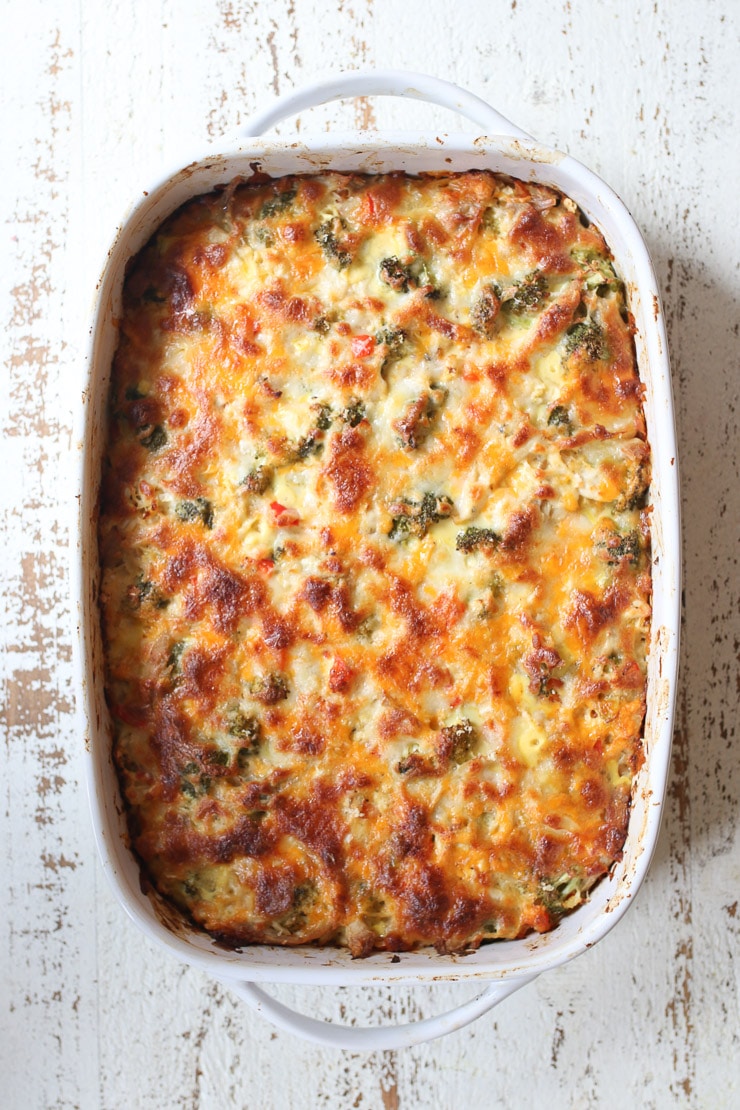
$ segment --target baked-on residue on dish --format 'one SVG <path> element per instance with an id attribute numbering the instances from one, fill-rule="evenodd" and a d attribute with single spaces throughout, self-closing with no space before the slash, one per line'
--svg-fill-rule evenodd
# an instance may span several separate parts
<path id="1" fill-rule="evenodd" d="M 559 192 L 485 171 L 424 177 L 327 174 L 239 183 L 189 203 L 168 219 L 129 267 L 112 381 L 99 522 L 107 692 L 131 838 L 149 881 L 197 923 L 227 943 L 339 944 L 358 955 L 430 945 L 450 952 L 553 927 L 619 858 L 627 827 L 632 779 L 641 759 L 650 608 L 649 455 L 625 292 L 601 233 Z"/>

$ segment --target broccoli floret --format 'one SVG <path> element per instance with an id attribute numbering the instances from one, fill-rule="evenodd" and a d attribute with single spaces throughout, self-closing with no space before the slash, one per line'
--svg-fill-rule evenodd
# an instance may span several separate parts
<path id="1" fill-rule="evenodd" d="M 395 290 L 401 292 L 408 292 L 413 283 L 413 277 L 409 266 L 404 265 L 395 255 L 382 260 L 379 267 L 379 274 L 380 280 Z"/>
<path id="2" fill-rule="evenodd" d="M 242 743 L 237 752 L 237 764 L 242 769 L 247 765 L 249 758 L 258 752 L 262 739 L 262 732 L 260 722 L 255 716 L 245 713 L 243 709 L 235 708 L 229 716 L 229 734 L 240 739 Z"/>
<path id="3" fill-rule="evenodd" d="M 202 522 L 205 528 L 212 529 L 214 521 L 214 512 L 211 502 L 204 498 L 200 497 L 194 500 L 187 500 L 178 503 L 175 509 L 175 513 L 180 520 L 184 522 L 191 523 L 198 521 Z"/>
<path id="4" fill-rule="evenodd" d="M 383 327 L 375 335 L 376 344 L 381 347 L 385 347 L 386 352 L 381 365 L 381 375 L 403 354 L 407 339 L 406 332 L 399 328 Z"/>
<path id="5" fill-rule="evenodd" d="M 649 470 L 644 461 L 631 468 L 623 493 L 614 501 L 615 507 L 618 511 L 640 508 L 644 506 L 649 484 Z"/>
<path id="6" fill-rule="evenodd" d="M 296 449 L 296 457 L 299 459 L 304 459 L 322 452 L 324 445 L 322 441 L 318 438 L 316 429 L 300 441 Z"/>
<path id="7" fill-rule="evenodd" d="M 383 327 L 376 333 L 375 338 L 376 344 L 380 346 L 385 345 L 388 349 L 388 354 L 397 357 L 401 354 L 405 345 L 406 338 L 406 334 L 404 330 L 399 328 Z"/>
<path id="8" fill-rule="evenodd" d="M 148 431 L 145 429 L 145 433 L 140 439 L 141 445 L 153 452 L 163 447 L 167 442 L 168 437 L 164 428 L 160 425 L 156 425 Z"/>
<path id="9" fill-rule="evenodd" d="M 501 293 L 498 285 L 491 284 L 483 289 L 471 308 L 471 323 L 474 329 L 487 339 L 493 338 L 497 318 L 501 309 Z"/>
<path id="10" fill-rule="evenodd" d="M 556 405 L 549 414 L 547 422 L 548 426 L 563 427 L 569 431 L 571 427 L 571 422 L 568 410 L 565 406 L 560 405 Z"/>
<path id="11" fill-rule="evenodd" d="M 153 583 L 151 581 L 143 579 L 140 575 L 137 581 L 136 586 L 139 602 L 150 596 L 155 588 Z"/>
<path id="12" fill-rule="evenodd" d="M 586 321 L 581 321 L 568 328 L 565 339 L 565 349 L 568 354 L 577 354 L 591 361 L 599 360 L 606 357 L 606 346 L 602 329 L 596 321 L 590 319 Z"/>
<path id="13" fill-rule="evenodd" d="M 245 712 L 242 708 L 236 708 L 229 714 L 229 734 L 245 740 L 249 740 L 250 746 L 256 750 L 261 740 L 261 727 L 258 719 L 254 716 Z"/>
<path id="14" fill-rule="evenodd" d="M 489 528 L 479 528 L 475 526 L 470 526 L 458 535 L 456 539 L 456 550 L 468 553 L 483 548 L 491 548 L 498 544 L 500 540 L 500 536 L 493 530 Z"/>
<path id="15" fill-rule="evenodd" d="M 419 258 L 412 260 L 409 264 L 403 263 L 397 256 L 391 256 L 382 260 L 379 267 L 379 276 L 380 280 L 398 292 L 407 292 L 411 289 L 420 289 L 427 298 L 435 299 L 441 296 L 441 291 L 434 281 L 425 261 Z"/>
<path id="16" fill-rule="evenodd" d="M 264 465 L 258 465 L 251 469 L 248 475 L 241 481 L 240 485 L 247 489 L 250 493 L 263 494 L 269 487 L 272 481 L 273 473 L 272 468 Z"/>
<path id="17" fill-rule="evenodd" d="M 205 758 L 208 763 L 213 766 L 228 766 L 231 761 L 230 755 L 226 750 L 215 748 L 205 753 Z"/>
<path id="18" fill-rule="evenodd" d="M 605 549 L 607 562 L 612 565 L 617 565 L 623 558 L 634 564 L 638 561 L 641 550 L 640 538 L 637 531 L 632 531 L 623 537 L 615 532 L 609 534 L 607 538 L 597 545 Z"/>
<path id="19" fill-rule="evenodd" d="M 401 539 L 411 535 L 424 538 L 433 524 L 448 518 L 453 510 L 453 501 L 445 494 L 440 495 L 428 492 L 423 495 L 421 502 L 404 499 L 396 506 L 403 511 L 394 516 L 389 538 L 394 539 Z"/>
<path id="20" fill-rule="evenodd" d="M 318 413 L 316 422 L 316 426 L 319 431 L 325 431 L 329 429 L 332 423 L 332 411 L 330 405 L 321 402 L 318 407 Z"/>
<path id="21" fill-rule="evenodd" d="M 257 243 L 268 248 L 274 246 L 275 242 L 275 237 L 271 229 L 266 226 L 255 225 L 250 229 L 251 235 Z"/>
<path id="22" fill-rule="evenodd" d="M 584 272 L 584 286 L 587 291 L 595 290 L 600 294 L 606 293 L 610 288 L 619 288 L 621 284 L 618 279 L 612 263 L 593 249 L 576 249 L 571 252 L 571 256 Z"/>
<path id="23" fill-rule="evenodd" d="M 410 267 L 414 286 L 420 290 L 424 295 L 428 299 L 436 300 L 442 297 L 442 290 L 435 281 L 431 272 L 423 259 L 418 258 L 413 261 Z"/>
<path id="24" fill-rule="evenodd" d="M 338 216 L 323 224 L 315 230 L 314 236 L 327 258 L 334 262 L 340 270 L 350 265 L 352 258 L 351 254 L 343 247 L 339 237 L 345 226 Z"/>
<path id="25" fill-rule="evenodd" d="M 331 407 L 325 402 L 312 406 L 317 414 L 314 428 L 298 443 L 295 454 L 298 459 L 305 459 L 312 455 L 320 454 L 324 449 L 323 433 L 331 427 L 332 421 Z"/>
<path id="26" fill-rule="evenodd" d="M 506 311 L 515 315 L 522 315 L 529 314 L 542 305 L 547 298 L 548 294 L 547 280 L 544 274 L 537 271 L 533 271 L 515 285 L 511 296 L 507 298 L 503 306 Z"/>
<path id="27" fill-rule="evenodd" d="M 259 219 L 269 218 L 283 212 L 290 206 L 296 195 L 297 191 L 295 186 L 289 186 L 288 188 L 275 193 L 275 195 L 266 199 L 263 203 L 259 213 Z"/>
<path id="28" fill-rule="evenodd" d="M 581 888 L 581 878 L 564 874 L 555 879 L 542 881 L 539 886 L 536 901 L 546 909 L 554 921 L 558 920 L 566 913 L 580 903 L 582 899 Z"/>
<path id="29" fill-rule="evenodd" d="M 312 905 L 317 901 L 318 889 L 312 879 L 298 885 L 294 889 L 291 907 L 276 921 L 281 930 L 293 934 L 304 928 Z"/>
<path id="30" fill-rule="evenodd" d="M 362 400 L 353 398 L 345 409 L 342 414 L 342 419 L 351 427 L 355 427 L 364 419 L 366 410 L 365 404 Z"/>
<path id="31" fill-rule="evenodd" d="M 441 752 L 452 762 L 459 765 L 467 761 L 470 757 L 478 738 L 477 730 L 470 720 L 466 718 L 455 724 L 441 729 Z"/>
<path id="32" fill-rule="evenodd" d="M 446 494 L 439 495 L 428 492 L 423 495 L 420 511 L 420 518 L 425 522 L 434 523 L 447 518 L 451 514 L 453 507 L 453 502 Z"/>
<path id="33" fill-rule="evenodd" d="M 400 418 L 392 422 L 392 426 L 397 433 L 404 447 L 412 450 L 418 448 L 427 437 L 437 414 L 447 397 L 447 390 L 437 385 L 431 385 L 430 390 L 408 404 Z"/>
<path id="34" fill-rule="evenodd" d="M 500 313 L 515 317 L 529 315 L 536 311 L 548 297 L 548 289 L 547 280 L 544 274 L 534 271 L 520 281 L 504 286 L 493 282 L 484 287 L 471 308 L 471 325 L 485 338 L 489 339 L 493 338 Z"/>
<path id="35" fill-rule="evenodd" d="M 157 609 L 162 610 L 168 607 L 170 599 L 162 595 L 156 584 L 141 575 L 137 577 L 136 583 L 131 585 L 127 591 L 127 596 L 130 607 L 137 611 L 145 603 L 152 605 Z"/>
<path id="36" fill-rule="evenodd" d="M 250 685 L 252 696 L 257 700 L 267 705 L 273 705 L 287 698 L 289 691 L 288 684 L 284 676 L 274 673 L 270 673 L 254 679 Z"/>

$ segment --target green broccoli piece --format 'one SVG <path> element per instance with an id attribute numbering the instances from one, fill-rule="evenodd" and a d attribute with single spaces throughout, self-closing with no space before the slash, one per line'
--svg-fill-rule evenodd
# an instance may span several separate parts
<path id="1" fill-rule="evenodd" d="M 236 737 L 242 741 L 237 753 L 237 762 L 241 770 L 245 768 L 250 758 L 258 752 L 262 739 L 262 730 L 259 720 L 253 715 L 246 713 L 242 708 L 238 707 L 230 713 L 228 730 L 230 735 Z"/>
<path id="2" fill-rule="evenodd" d="M 597 361 L 605 358 L 607 353 L 606 345 L 602 328 L 596 321 L 590 319 L 586 321 L 581 321 L 568 328 L 565 339 L 565 349 L 568 354 L 576 354 L 590 361 Z"/>
<path id="3" fill-rule="evenodd" d="M 390 256 L 380 261 L 379 272 L 380 280 L 398 292 L 408 292 L 413 283 L 413 277 L 409 266 L 405 265 L 395 256 Z"/>
<path id="4" fill-rule="evenodd" d="M 441 752 L 450 761 L 459 765 L 465 762 L 470 758 L 473 749 L 478 739 L 478 734 L 477 730 L 470 720 L 466 718 L 455 724 L 441 729 Z"/>
<path id="5" fill-rule="evenodd" d="M 288 684 L 284 676 L 276 673 L 271 673 L 255 678 L 250 684 L 250 691 L 254 698 L 266 705 L 276 705 L 279 701 L 287 699 L 289 691 Z"/>
<path id="6" fill-rule="evenodd" d="M 641 549 L 640 537 L 637 531 L 632 531 L 624 536 L 614 533 L 609 534 L 605 541 L 600 542 L 598 546 L 603 548 L 606 553 L 606 561 L 611 565 L 618 565 L 623 558 L 634 564 L 639 560 Z"/>
<path id="7" fill-rule="evenodd" d="M 565 406 L 560 405 L 556 405 L 549 414 L 547 422 L 548 426 L 555 427 L 562 427 L 569 433 L 572 427 L 569 411 Z"/>
<path id="8" fill-rule="evenodd" d="M 205 758 L 208 763 L 213 766 L 228 766 L 231 761 L 230 754 L 225 750 L 216 748 L 211 750 L 206 753 Z"/>
<path id="9" fill-rule="evenodd" d="M 408 263 L 403 263 L 397 256 L 389 256 L 381 261 L 379 268 L 379 276 L 380 280 L 398 292 L 408 292 L 412 289 L 420 289 L 427 298 L 435 299 L 441 296 L 441 291 L 435 283 L 426 263 L 423 259 L 417 258 Z"/>
<path id="10" fill-rule="evenodd" d="M 318 406 L 318 413 L 316 421 L 316 428 L 320 431 L 326 431 L 331 427 L 332 421 L 332 411 L 330 406 L 326 403 L 320 403 Z"/>
<path id="11" fill-rule="evenodd" d="M 335 263 L 340 270 L 349 266 L 352 260 L 352 256 L 342 245 L 340 238 L 341 233 L 345 225 L 338 216 L 333 219 L 319 226 L 314 232 L 314 236 L 327 258 Z"/>
<path id="12" fill-rule="evenodd" d="M 296 449 L 296 457 L 302 460 L 314 455 L 320 454 L 323 450 L 324 445 L 322 441 L 318 438 L 316 429 L 300 441 Z"/>
<path id="13" fill-rule="evenodd" d="M 200 497 L 193 500 L 187 500 L 179 502 L 175 509 L 175 513 L 180 520 L 187 523 L 193 523 L 200 520 L 206 529 L 212 529 L 214 521 L 214 512 L 211 502 L 204 498 Z"/>
<path id="14" fill-rule="evenodd" d="M 471 326 L 485 338 L 492 339 L 495 333 L 495 325 L 501 309 L 501 289 L 493 282 L 483 289 L 471 308 Z"/>
<path id="15" fill-rule="evenodd" d="M 342 420 L 351 426 L 349 427 L 356 427 L 365 417 L 366 410 L 365 403 L 359 399 L 352 399 L 349 404 L 342 413 Z"/>
<path id="16" fill-rule="evenodd" d="M 643 460 L 637 465 L 631 467 L 623 492 L 614 502 L 615 508 L 619 511 L 644 507 L 649 485 L 649 469 Z"/>
<path id="17" fill-rule="evenodd" d="M 312 455 L 319 455 L 324 449 L 323 432 L 329 429 L 332 423 L 332 416 L 331 407 L 324 402 L 313 406 L 317 414 L 314 428 L 299 442 L 296 451 L 296 458 L 305 459 Z"/>
<path id="18" fill-rule="evenodd" d="M 239 484 L 245 488 L 251 493 L 262 494 L 268 489 L 272 481 L 273 475 L 272 467 L 260 464 L 252 468 L 248 474 Z"/>
<path id="19" fill-rule="evenodd" d="M 432 525 L 449 517 L 454 507 L 451 499 L 445 494 L 440 495 L 428 492 L 423 495 L 421 502 L 404 499 L 398 504 L 398 508 L 402 510 L 394 517 L 389 537 L 391 539 L 403 539 L 411 535 L 421 538 L 425 537 Z"/>
<path id="20" fill-rule="evenodd" d="M 537 271 L 533 271 L 520 281 L 516 282 L 511 296 L 504 303 L 503 308 L 508 312 L 515 315 L 531 314 L 535 310 L 540 308 L 549 295 L 547 280 L 544 274 Z"/>
<path id="21" fill-rule="evenodd" d="M 292 185 L 287 188 L 277 192 L 263 202 L 258 218 L 263 219 L 272 217 L 285 211 L 292 203 L 295 198 L 297 191 L 296 186 Z"/>
<path id="22" fill-rule="evenodd" d="M 578 876 L 571 876 L 566 873 L 555 879 L 545 879 L 539 885 L 536 901 L 546 909 L 554 921 L 558 920 L 566 913 L 573 909 L 582 899 L 581 891 L 582 881 Z"/>
<path id="23" fill-rule="evenodd" d="M 621 285 L 611 262 L 597 251 L 593 249 L 576 249 L 571 252 L 572 259 L 580 266 L 584 274 L 584 287 L 588 291 L 596 290 L 599 295 L 603 295 L 610 289 L 618 289 Z"/>
<path id="24" fill-rule="evenodd" d="M 140 439 L 141 445 L 153 452 L 163 447 L 167 442 L 168 438 L 165 429 L 160 425 L 156 425 L 148 431 L 144 428 L 145 433 Z"/>
<path id="25" fill-rule="evenodd" d="M 406 339 L 406 334 L 404 330 L 399 328 L 383 327 L 376 333 L 375 338 L 376 344 L 380 346 L 385 345 L 388 349 L 388 356 L 399 357 L 404 348 Z"/>
<path id="26" fill-rule="evenodd" d="M 500 536 L 493 530 L 489 528 L 479 528 L 471 525 L 458 535 L 456 539 L 456 550 L 468 553 L 476 550 L 495 547 L 500 541 Z"/>

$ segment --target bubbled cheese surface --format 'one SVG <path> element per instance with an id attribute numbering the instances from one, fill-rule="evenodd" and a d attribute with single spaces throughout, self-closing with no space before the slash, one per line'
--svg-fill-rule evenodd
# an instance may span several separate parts
<path id="1" fill-rule="evenodd" d="M 127 803 L 132 841 L 150 881 L 201 926 L 230 943 L 341 943 L 357 954 L 431 944 L 446 952 L 553 927 L 619 856 L 627 826 L 632 778 L 641 758 L 650 585 L 648 485 L 649 460 L 628 308 L 603 237 L 557 192 L 485 172 L 431 177 L 323 175 L 239 184 L 189 203 L 166 222 L 129 268 L 113 378 L 101 497 L 102 615 L 116 760 Z"/>

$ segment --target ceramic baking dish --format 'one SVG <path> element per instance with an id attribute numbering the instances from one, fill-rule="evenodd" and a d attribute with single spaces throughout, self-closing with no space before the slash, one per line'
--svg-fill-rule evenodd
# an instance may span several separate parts
<path id="1" fill-rule="evenodd" d="M 670 375 L 663 318 L 655 275 L 641 235 L 621 201 L 599 178 L 569 156 L 540 145 L 475 96 L 436 78 L 397 71 L 337 76 L 286 97 L 250 121 L 243 136 L 218 144 L 204 155 L 154 184 L 137 200 L 114 238 L 99 284 L 90 338 L 89 377 L 80 418 L 79 444 L 81 479 L 74 573 L 79 719 L 88 741 L 88 785 L 95 833 L 104 869 L 122 905 L 146 935 L 182 959 L 213 974 L 277 1024 L 315 1042 L 354 1049 L 390 1049 L 425 1041 L 466 1025 L 539 974 L 573 958 L 604 936 L 625 912 L 645 876 L 657 839 L 669 761 L 679 636 L 680 550 L 677 466 Z M 593 891 L 589 899 L 550 933 L 485 945 L 469 956 L 440 955 L 432 951 L 374 955 L 358 961 L 339 948 L 256 946 L 230 952 L 177 916 L 176 911 L 142 889 L 138 864 L 128 847 L 124 813 L 112 760 L 110 724 L 103 691 L 103 661 L 97 598 L 96 511 L 110 369 L 116 341 L 125 266 L 166 216 L 189 199 L 257 168 L 273 176 L 326 170 L 374 172 L 488 169 L 551 185 L 570 196 L 605 235 L 625 282 L 636 327 L 635 340 L 652 454 L 653 616 L 648 666 L 648 690 L 644 765 L 637 776 L 624 858 Z M 319 984 L 425 983 L 434 980 L 476 980 L 487 985 L 482 994 L 454 1011 L 410 1025 L 375 1029 L 336 1026 L 292 1012 L 255 984 L 265 982 Z M 373 94 L 405 96 L 437 103 L 467 116 L 477 126 L 474 134 L 402 133 L 319 134 L 293 142 L 256 137 L 288 115 L 337 98 Z"/>

